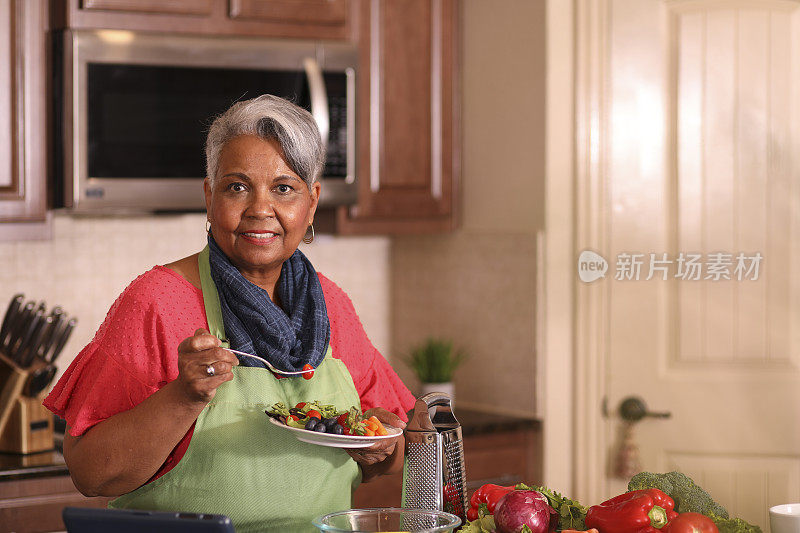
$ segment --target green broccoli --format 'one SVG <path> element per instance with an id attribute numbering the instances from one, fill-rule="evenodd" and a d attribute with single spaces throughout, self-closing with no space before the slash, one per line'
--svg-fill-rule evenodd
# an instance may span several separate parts
<path id="1" fill-rule="evenodd" d="M 720 533 L 763 533 L 760 527 L 750 524 L 739 518 L 721 518 L 712 514 L 710 518 L 714 521 L 718 528 Z"/>
<path id="2" fill-rule="evenodd" d="M 707 492 L 694 483 L 692 479 L 682 473 L 674 471 L 673 472 L 663 473 L 642 472 L 633 476 L 628 485 L 628 491 L 655 488 L 665 492 L 675 503 L 675 511 L 679 513 L 696 512 L 722 519 L 729 519 L 729 513 L 724 507 L 715 502 Z"/>

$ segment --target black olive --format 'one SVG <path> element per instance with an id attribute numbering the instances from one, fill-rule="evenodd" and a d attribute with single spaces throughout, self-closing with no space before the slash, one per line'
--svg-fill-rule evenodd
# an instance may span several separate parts
<path id="1" fill-rule="evenodd" d="M 328 432 L 332 434 L 336 434 L 339 435 L 343 433 L 343 427 L 339 424 L 337 423 L 333 425 L 333 426 Z"/>
<path id="2" fill-rule="evenodd" d="M 306 422 L 305 427 L 305 429 L 308 430 L 315 430 L 315 429 L 318 424 L 318 419 L 312 417 Z"/>
<path id="3" fill-rule="evenodd" d="M 327 428 L 325 424 L 324 423 L 320 423 L 316 425 L 313 430 L 317 432 L 324 433 L 326 432 Z"/>

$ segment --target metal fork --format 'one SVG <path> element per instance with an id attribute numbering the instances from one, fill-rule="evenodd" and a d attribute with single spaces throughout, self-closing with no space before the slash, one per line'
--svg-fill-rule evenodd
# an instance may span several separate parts
<path id="1" fill-rule="evenodd" d="M 299 371 L 286 371 L 280 370 L 275 367 L 267 360 L 255 355 L 251 354 L 228 348 L 222 348 L 232 353 L 239 355 L 253 358 L 258 360 L 262 362 L 273 372 L 284 375 L 299 375 L 311 372 L 313 373 L 314 369 L 303 370 Z"/>

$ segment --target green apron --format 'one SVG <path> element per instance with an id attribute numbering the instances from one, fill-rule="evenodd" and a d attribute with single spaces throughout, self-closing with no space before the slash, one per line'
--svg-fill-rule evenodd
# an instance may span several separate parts
<path id="1" fill-rule="evenodd" d="M 233 368 L 234 380 L 221 384 L 212 400 L 198 417 L 188 449 L 177 465 L 158 479 L 112 501 L 108 507 L 177 511 L 228 515 L 239 532 L 252 531 L 317 531 L 311 524 L 312 518 L 331 512 L 351 508 L 352 492 L 360 481 L 360 469 L 344 450 L 308 444 L 296 440 L 292 432 L 272 425 L 264 410 L 279 401 L 290 407 L 303 400 L 335 405 L 341 411 L 361 403 L 349 372 L 341 361 L 333 358 L 329 347 L 325 357 L 309 381 L 299 376 L 279 379 L 263 368 L 237 366 Z M 208 247 L 200 253 L 199 264 L 205 308 L 211 334 L 225 339 L 218 294 L 210 275 Z"/>

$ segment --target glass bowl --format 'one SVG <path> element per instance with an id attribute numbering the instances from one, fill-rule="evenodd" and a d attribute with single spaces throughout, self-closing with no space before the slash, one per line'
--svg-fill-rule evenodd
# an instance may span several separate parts
<path id="1" fill-rule="evenodd" d="M 331 513 L 315 519 L 311 522 L 322 532 L 359 532 L 364 533 L 391 532 L 395 533 L 400 532 L 428 533 L 451 532 L 461 524 L 461 519 L 455 515 L 440 511 L 396 508 L 376 508 L 372 509 L 353 509 Z"/>

